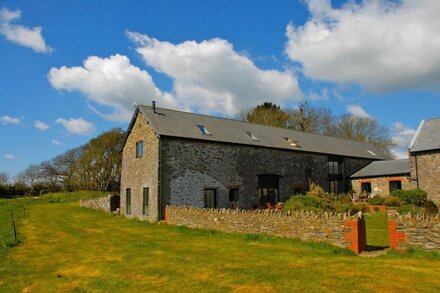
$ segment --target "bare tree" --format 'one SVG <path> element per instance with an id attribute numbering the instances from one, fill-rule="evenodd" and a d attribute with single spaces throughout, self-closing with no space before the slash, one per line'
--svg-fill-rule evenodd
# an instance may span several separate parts
<path id="1" fill-rule="evenodd" d="M 7 172 L 0 172 L 0 185 L 8 185 L 9 183 L 10 176 L 9 175 Z"/>

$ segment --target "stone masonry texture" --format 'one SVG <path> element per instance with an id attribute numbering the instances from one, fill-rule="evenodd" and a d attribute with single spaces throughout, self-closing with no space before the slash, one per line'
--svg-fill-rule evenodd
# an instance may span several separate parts
<path id="1" fill-rule="evenodd" d="M 410 159 L 411 177 L 413 185 L 413 189 L 417 187 L 417 180 L 418 182 L 418 187 L 426 191 L 428 196 L 428 199 L 432 200 L 438 204 L 440 204 L 440 150 L 433 150 L 435 151 L 418 152 L 410 154 Z"/>
<path id="2" fill-rule="evenodd" d="M 159 189 L 158 191 L 159 183 L 159 139 L 140 113 L 135 118 L 134 124 L 122 152 L 121 184 L 120 191 L 121 200 L 120 203 L 120 213 L 128 217 L 135 217 L 152 221 L 159 220 Z M 143 215 L 143 188 L 149 188 L 149 202 L 148 215 Z M 126 189 L 131 188 L 131 214 L 126 215 Z M 143 140 L 143 157 L 136 158 L 136 142 Z"/>
<path id="3" fill-rule="evenodd" d="M 371 183 L 372 196 L 380 196 L 385 197 L 390 195 L 390 181 L 401 181 L 402 189 L 412 189 L 413 187 L 412 183 L 409 177 L 405 176 L 394 176 L 392 177 L 378 177 L 362 179 L 358 179 L 352 180 L 352 188 L 357 194 L 361 194 L 361 184 L 367 182 Z"/>
<path id="4" fill-rule="evenodd" d="M 427 250 L 440 250 L 440 215 L 422 215 L 424 214 L 414 215 L 409 214 L 403 215 L 399 215 L 397 214 L 389 218 L 390 237 L 391 245 L 398 249 L 405 249 L 411 247 L 415 247 Z"/>
<path id="5" fill-rule="evenodd" d="M 348 247 L 352 245 L 350 238 L 346 235 L 351 233 L 350 227 L 345 224 L 350 220 L 357 221 L 357 215 L 349 217 L 347 214 L 336 214 L 326 213 L 318 214 L 310 212 L 294 212 L 290 213 L 286 212 L 270 210 L 249 210 L 227 209 L 203 209 L 191 207 L 173 206 L 167 206 L 166 217 L 167 223 L 173 225 L 182 225 L 194 228 L 211 229 L 227 232 L 250 233 L 265 233 L 276 236 L 287 237 L 294 237 L 309 241 L 324 241 L 342 247 Z"/>

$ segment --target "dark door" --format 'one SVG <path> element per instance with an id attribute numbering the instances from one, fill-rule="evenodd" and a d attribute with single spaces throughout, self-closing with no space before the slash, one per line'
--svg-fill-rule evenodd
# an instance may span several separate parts
<path id="1" fill-rule="evenodd" d="M 279 202 L 279 177 L 281 176 L 275 175 L 259 175 L 258 178 L 259 196 L 262 207 L 266 207 L 268 203 L 269 204 L 274 205 L 278 202 Z"/>
<path id="2" fill-rule="evenodd" d="M 205 207 L 206 208 L 215 208 L 217 207 L 216 196 L 216 189 L 205 189 L 204 197 Z"/>

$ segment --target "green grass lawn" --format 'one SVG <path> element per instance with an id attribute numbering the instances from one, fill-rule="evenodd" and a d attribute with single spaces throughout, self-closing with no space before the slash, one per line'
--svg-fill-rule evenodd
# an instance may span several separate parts
<path id="1" fill-rule="evenodd" d="M 388 217 L 386 212 L 374 212 L 365 215 L 366 228 L 367 240 L 367 245 L 371 248 L 375 249 L 376 248 L 382 248 L 389 247 Z"/>
<path id="2" fill-rule="evenodd" d="M 152 224 L 127 219 L 97 211 L 78 207 L 77 202 L 70 202 L 60 196 L 60 200 L 4 200 L 0 200 L 0 214 L 26 201 L 26 214 L 20 217 L 18 226 L 21 243 L 17 246 L 7 249 L 0 257 L 0 292 L 144 292 L 159 291 L 164 292 L 233 291 L 237 292 L 350 291 L 363 292 L 440 291 L 440 258 L 438 254 L 416 252 L 400 254 L 394 253 L 375 258 L 358 257 L 347 250 L 320 243 L 309 243 L 298 240 L 249 235 L 232 234 L 170 226 L 163 224 Z M 7 217 L 0 217 L 0 227 L 9 225 Z"/>

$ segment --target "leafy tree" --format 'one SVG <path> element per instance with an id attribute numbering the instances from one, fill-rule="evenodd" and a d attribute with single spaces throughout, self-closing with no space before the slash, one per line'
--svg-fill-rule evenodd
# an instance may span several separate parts
<path id="1" fill-rule="evenodd" d="M 277 105 L 269 102 L 266 102 L 253 108 L 247 113 L 246 118 L 247 121 L 253 123 L 260 124 L 277 127 L 285 127 L 288 119 L 288 115 Z"/>

